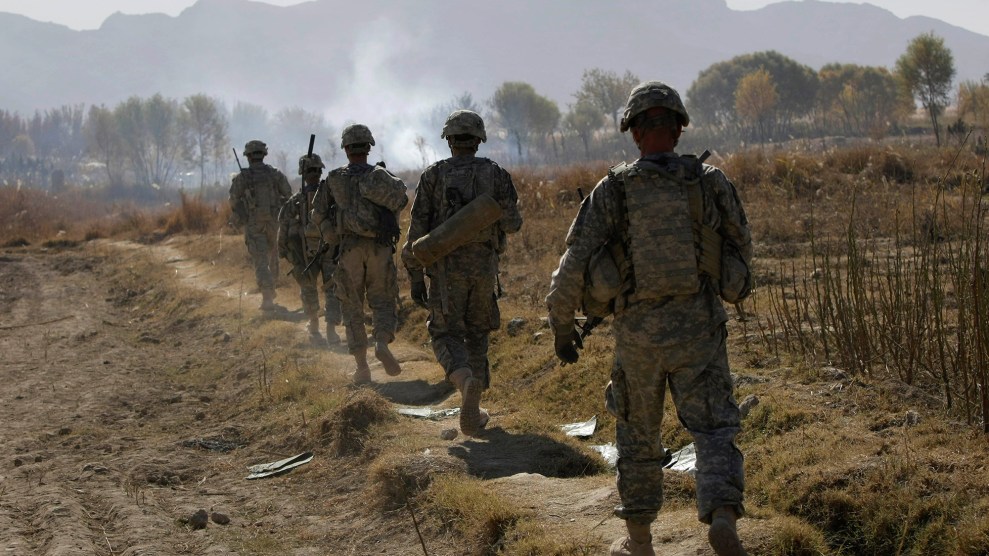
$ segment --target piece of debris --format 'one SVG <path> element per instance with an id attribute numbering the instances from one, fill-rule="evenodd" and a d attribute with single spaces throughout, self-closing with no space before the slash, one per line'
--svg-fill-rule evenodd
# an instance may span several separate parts
<path id="1" fill-rule="evenodd" d="M 668 453 L 667 458 L 668 462 L 664 464 L 664 468 L 672 470 L 686 473 L 694 476 L 696 472 L 696 456 L 695 445 L 692 443 L 673 453 Z"/>
<path id="2" fill-rule="evenodd" d="M 400 414 L 413 417 L 434 420 L 438 420 L 459 415 L 460 408 L 437 409 L 433 409 L 429 407 L 404 407 L 397 410 Z"/>
<path id="3" fill-rule="evenodd" d="M 259 464 L 248 467 L 250 474 L 245 478 L 249 480 L 273 476 L 284 473 L 294 468 L 302 465 L 312 460 L 314 456 L 313 452 L 306 452 L 279 461 L 263 464 Z"/>
<path id="4" fill-rule="evenodd" d="M 739 405 L 739 409 L 741 418 L 745 418 L 751 410 L 753 408 L 760 403 L 759 398 L 755 395 L 748 395 Z"/>
<path id="5" fill-rule="evenodd" d="M 227 515 L 218 512 L 214 512 L 210 515 L 210 519 L 215 523 L 221 525 L 225 525 L 229 524 L 231 520 Z"/>
<path id="6" fill-rule="evenodd" d="M 448 429 L 444 429 L 440 434 L 441 439 L 448 441 L 453 440 L 457 437 L 459 432 L 457 428 L 450 428 Z"/>
<path id="7" fill-rule="evenodd" d="M 617 464 L 618 455 L 617 448 L 612 442 L 604 445 L 595 445 L 590 447 L 599 453 L 611 467 L 615 467 Z"/>
<path id="8" fill-rule="evenodd" d="M 595 433 L 597 422 L 597 416 L 595 415 L 589 420 L 582 422 L 578 422 L 562 425 L 560 427 L 566 435 L 579 438 L 586 438 L 591 437 Z"/>
<path id="9" fill-rule="evenodd" d="M 208 521 L 208 514 L 204 509 L 200 509 L 197 511 L 188 518 L 188 523 L 192 528 L 194 530 L 205 529 L 207 525 Z"/>

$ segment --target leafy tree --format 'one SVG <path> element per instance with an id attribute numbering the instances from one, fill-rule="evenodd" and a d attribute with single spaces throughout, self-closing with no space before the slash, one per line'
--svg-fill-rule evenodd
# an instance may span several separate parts
<path id="1" fill-rule="evenodd" d="M 600 128 L 604 120 L 604 115 L 594 106 L 589 101 L 581 100 L 572 106 L 564 118 L 564 126 L 568 129 L 573 131 L 580 139 L 584 148 L 585 159 L 590 159 L 590 141 L 593 136 L 594 131 Z"/>
<path id="2" fill-rule="evenodd" d="M 117 122 L 124 154 L 128 161 L 138 183 L 147 186 L 161 187 L 169 183 L 175 173 L 178 161 L 187 150 L 182 138 L 179 122 L 179 103 L 157 94 L 150 98 L 143 100 L 135 96 L 128 99 L 117 106 L 114 110 L 114 116 Z"/>
<path id="3" fill-rule="evenodd" d="M 555 102 L 537 93 L 530 84 L 522 82 L 505 82 L 495 92 L 489 104 L 497 114 L 499 122 L 516 145 L 519 161 L 523 160 L 523 148 L 527 152 L 530 139 L 533 134 L 545 134 L 555 128 L 560 119 L 560 111 Z"/>
<path id="4" fill-rule="evenodd" d="M 959 117 L 968 121 L 984 130 L 989 129 L 989 74 L 983 82 L 965 81 L 959 85 L 958 98 L 958 107 Z"/>
<path id="5" fill-rule="evenodd" d="M 610 116 L 617 132 L 619 129 L 619 117 L 625 106 L 630 92 L 640 81 L 637 76 L 628 71 L 621 76 L 614 72 L 597 68 L 583 71 L 581 88 L 574 95 L 578 102 L 584 102 L 596 108 L 605 116 Z"/>
<path id="6" fill-rule="evenodd" d="M 187 97 L 183 102 L 181 115 L 184 132 L 192 150 L 192 155 L 199 168 L 201 189 L 205 184 L 207 160 L 218 155 L 228 145 L 227 130 L 227 123 L 224 110 L 218 101 L 204 94 L 198 94 Z"/>
<path id="7" fill-rule="evenodd" d="M 119 182 L 119 176 L 116 171 L 122 148 L 121 138 L 117 122 L 113 111 L 102 105 L 98 106 L 92 105 L 89 110 L 84 128 L 84 132 L 89 150 L 104 166 L 109 184 L 116 186 Z"/>
<path id="8" fill-rule="evenodd" d="M 928 33 L 916 37 L 909 43 L 906 52 L 896 61 L 896 71 L 904 85 L 928 112 L 935 134 L 937 145 L 940 146 L 941 141 L 938 117 L 947 105 L 952 82 L 956 72 L 951 51 L 945 47 L 943 38 Z"/>
<path id="9" fill-rule="evenodd" d="M 742 78 L 762 68 L 768 72 L 776 86 L 779 97 L 771 122 L 774 134 L 784 136 L 791 134 L 793 121 L 811 113 L 818 86 L 817 74 L 812 69 L 774 51 L 767 51 L 739 56 L 713 65 L 702 71 L 687 92 L 687 107 L 693 121 L 700 125 L 710 126 L 722 132 L 732 133 L 740 131 L 741 123 L 735 108 L 735 93 Z"/>
<path id="10" fill-rule="evenodd" d="M 890 124 L 899 120 L 911 111 L 912 99 L 904 95 L 895 78 L 886 68 L 845 64 L 828 64 L 819 71 L 819 88 L 817 102 L 819 123 L 823 132 L 839 132 L 847 135 L 870 136 L 877 139 L 885 135 Z"/>
<path id="11" fill-rule="evenodd" d="M 736 110 L 741 119 L 755 129 L 759 137 L 760 144 L 764 143 L 766 135 L 766 122 L 770 115 L 775 110 L 779 97 L 776 87 L 770 74 L 764 68 L 760 69 L 745 76 L 740 80 L 735 95 L 735 102 Z"/>

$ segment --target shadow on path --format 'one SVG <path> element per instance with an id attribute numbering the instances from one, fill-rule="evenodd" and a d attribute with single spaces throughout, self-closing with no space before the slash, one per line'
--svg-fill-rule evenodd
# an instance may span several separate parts
<path id="1" fill-rule="evenodd" d="M 568 478 L 596 474 L 600 468 L 600 462 L 573 446 L 555 440 L 549 437 L 532 434 L 512 434 L 499 427 L 484 431 L 479 438 L 467 440 L 463 444 L 449 447 L 449 454 L 465 461 L 470 474 L 485 479 L 491 479 L 510 476 L 521 473 L 535 473 L 549 477 Z"/>

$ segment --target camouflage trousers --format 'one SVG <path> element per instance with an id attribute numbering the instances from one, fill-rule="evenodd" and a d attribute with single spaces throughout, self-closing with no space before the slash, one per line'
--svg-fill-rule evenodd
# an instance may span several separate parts
<path id="1" fill-rule="evenodd" d="M 278 224 L 272 220 L 267 222 L 254 222 L 247 225 L 245 229 L 245 242 L 254 266 L 256 282 L 260 290 L 274 290 L 278 272 L 279 262 L 277 243 Z"/>
<path id="2" fill-rule="evenodd" d="M 393 246 L 376 242 L 374 238 L 350 236 L 342 240 L 336 269 L 334 273 L 336 294 L 340 301 L 349 352 L 354 353 L 367 348 L 368 340 L 365 325 L 365 299 L 372 312 L 373 338 L 393 342 L 397 324 L 397 300 L 398 296 L 397 275 Z"/>
<path id="3" fill-rule="evenodd" d="M 740 427 L 740 414 L 733 395 L 726 348 L 726 331 L 724 323 L 717 327 L 710 336 L 659 348 L 649 339 L 650 321 L 661 317 L 645 303 L 624 310 L 615 320 L 616 353 L 612 376 L 612 388 L 607 403 L 617 419 L 618 478 L 617 485 L 622 505 L 615 509 L 616 516 L 636 522 L 649 523 L 655 520 L 663 502 L 663 467 L 666 455 L 660 436 L 667 383 L 680 421 L 693 438 L 696 450 L 696 490 L 698 515 L 701 522 L 710 523 L 712 511 L 721 506 L 733 506 L 739 515 L 743 514 L 744 471 L 742 454 L 734 442 Z"/>
<path id="4" fill-rule="evenodd" d="M 486 244 L 471 244 L 458 249 L 438 263 L 439 270 L 430 270 L 428 301 L 430 313 L 427 326 L 435 356 L 445 372 L 447 379 L 457 369 L 467 367 L 471 369 L 474 377 L 481 378 L 485 389 L 490 386 L 490 370 L 487 356 L 490 332 L 499 328 L 500 316 L 495 293 L 496 289 L 497 261 L 495 254 Z"/>
<path id="5" fill-rule="evenodd" d="M 300 288 L 300 295 L 304 312 L 311 318 L 318 314 L 320 308 L 318 283 L 321 277 L 325 308 L 325 323 L 336 325 L 341 323 L 341 304 L 335 293 L 336 287 L 334 275 L 337 266 L 332 253 L 328 252 L 322 256 L 320 261 L 312 264 L 308 272 L 303 272 L 306 264 L 293 264 L 293 270 L 292 274 Z"/>

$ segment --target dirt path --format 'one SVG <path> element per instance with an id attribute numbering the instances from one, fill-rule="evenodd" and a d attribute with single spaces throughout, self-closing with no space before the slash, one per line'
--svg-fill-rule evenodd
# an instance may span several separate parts
<path id="1" fill-rule="evenodd" d="M 258 297 L 244 292 L 244 270 L 187 256 L 196 239 L 179 239 L 151 248 L 134 244 L 92 245 L 58 252 L 10 250 L 0 254 L 0 409 L 0 549 L 6 554 L 44 555 L 233 554 L 422 554 L 418 541 L 405 516 L 368 511 L 359 496 L 366 473 L 360 462 L 332 461 L 324 457 L 280 478 L 261 481 L 244 481 L 247 464 L 281 459 L 263 444 L 250 442 L 259 414 L 232 412 L 230 408 L 252 388 L 253 375 L 236 367 L 244 357 L 223 346 L 231 335 L 208 319 L 184 317 L 180 306 L 167 315 L 147 313 L 163 290 L 155 282 L 175 277 L 187 288 L 220 300 L 229 313 L 255 313 Z M 542 516 L 547 525 L 571 531 L 601 553 L 622 526 L 610 513 L 616 499 L 612 479 L 603 476 L 573 479 L 535 475 L 547 447 L 534 438 L 497 429 L 483 439 L 440 441 L 439 430 L 456 425 L 450 422 L 416 421 L 411 429 L 439 449 L 466 462 L 470 473 L 487 480 L 495 492 Z M 395 350 L 406 372 L 389 380 L 378 364 L 371 369 L 381 393 L 396 403 L 452 405 L 431 355 L 420 346 L 398 345 Z M 691 509 L 666 512 L 654 531 L 662 554 L 711 554 Z M 172 373 L 193 372 L 208 365 L 229 366 L 230 380 L 191 389 L 172 379 Z M 195 530 L 183 521 L 199 508 L 229 515 L 232 523 Z M 343 383 L 351 361 L 344 352 L 323 350 L 315 357 Z M 133 274 L 150 255 L 161 275 L 147 277 L 145 288 L 134 288 Z M 463 553 L 449 538 L 433 537 L 429 549 L 435 555 Z M 282 292 L 279 301 L 292 309 L 299 303 L 290 292 Z M 750 520 L 742 525 L 743 536 L 762 537 Z M 203 450 L 203 439 L 215 442 Z"/>

